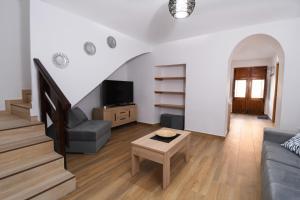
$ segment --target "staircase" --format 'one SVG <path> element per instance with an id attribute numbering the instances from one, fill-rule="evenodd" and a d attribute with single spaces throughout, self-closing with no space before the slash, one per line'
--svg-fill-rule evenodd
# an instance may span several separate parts
<path id="1" fill-rule="evenodd" d="M 30 121 L 35 121 L 37 120 L 36 117 L 31 117 L 30 113 L 31 105 L 31 90 L 22 90 L 22 99 L 12 100 L 7 100 L 5 101 L 6 107 L 6 112 L 10 113 L 13 115 L 18 116 L 24 119 L 26 119 Z"/>
<path id="2" fill-rule="evenodd" d="M 45 125 L 37 121 L 37 119 L 30 116 L 31 98 L 31 92 L 27 90 L 23 90 L 22 100 L 14 100 L 6 101 L 6 111 L 5 118 L 0 117 L 0 121 L 6 119 L 5 123 L 13 124 L 19 122 L 18 119 L 28 121 L 28 124 L 16 125 L 0 130 L 0 199 L 3 200 L 28 199 L 41 199 L 50 200 L 59 199 L 76 189 L 76 180 L 74 175 L 64 169 L 64 157 L 55 152 L 52 139 L 45 135 Z M 12 118 L 8 118 L 6 115 L 12 116 Z M 9 119 L 15 120 L 11 122 Z"/>

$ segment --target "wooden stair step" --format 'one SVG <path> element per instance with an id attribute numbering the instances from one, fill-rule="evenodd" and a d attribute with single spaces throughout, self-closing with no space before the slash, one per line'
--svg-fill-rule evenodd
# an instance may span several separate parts
<path id="1" fill-rule="evenodd" d="M 4 153 L 9 151 L 16 150 L 22 148 L 31 146 L 39 144 L 48 142 L 52 142 L 52 139 L 44 135 L 43 136 L 39 136 L 31 138 L 23 138 L 22 140 L 16 141 L 10 143 L 4 144 L 0 146 L 0 153 Z"/>
<path id="2" fill-rule="evenodd" d="M 43 192 L 36 196 L 31 198 L 33 200 L 56 200 L 60 199 L 64 197 L 75 190 L 76 190 L 76 178 L 74 177 L 72 178 L 66 179 L 66 180 L 62 182 L 58 185 L 51 188 L 44 192 Z"/>
<path id="3" fill-rule="evenodd" d="M 8 130 L 0 131 L 0 146 L 14 142 L 21 141 L 22 141 L 25 139 L 27 139 L 39 136 L 44 136 L 45 134 L 45 128 L 44 124 L 39 124 L 37 125 L 20 128 L 12 129 Z"/>
<path id="4" fill-rule="evenodd" d="M 64 169 L 64 163 L 63 159 L 59 159 L 41 166 L 36 167 L 27 171 L 5 178 L 0 181 L 0 199 L 6 200 L 21 199 L 37 198 L 47 192 L 59 187 L 63 184 L 68 182 L 70 183 L 69 187 L 71 188 L 67 191 L 61 191 L 61 194 L 51 194 L 59 197 L 66 195 L 66 192 L 69 192 L 75 189 L 75 176 L 69 172 Z"/>
<path id="5" fill-rule="evenodd" d="M 20 107 L 26 109 L 31 109 L 32 105 L 31 107 L 31 103 L 11 103 L 12 106 L 15 106 Z"/>
<path id="6" fill-rule="evenodd" d="M 30 121 L 26 119 L 19 117 L 15 115 L 13 115 L 9 112 L 1 113 L 0 114 L 0 135 L 2 131 L 7 130 L 15 129 L 20 128 L 27 127 L 31 126 L 43 124 L 41 122 L 37 121 Z"/>
<path id="7" fill-rule="evenodd" d="M 28 120 L 31 121 L 31 117 L 30 113 L 31 105 L 30 103 L 11 103 L 10 108 L 11 115 L 12 114 Z"/>
<path id="8" fill-rule="evenodd" d="M 46 142 L 35 144 L 21 148 L 13 150 L 0 153 L 0 158 L 1 162 L 0 165 L 0 169 L 4 172 L 0 172 L 1 176 L 7 176 L 11 174 L 13 172 L 17 172 L 27 168 L 31 166 L 35 163 L 43 162 L 43 159 L 52 159 L 47 156 L 52 154 L 50 153 L 54 153 L 54 148 L 53 141 L 51 140 Z M 45 158 L 41 158 L 41 156 L 45 156 Z"/>
<path id="9" fill-rule="evenodd" d="M 63 157 L 55 152 L 50 152 L 50 153 L 38 155 L 39 156 L 23 156 L 17 159 L 11 159 L 11 158 L 4 160 L 6 159 L 1 160 L 0 167 L 0 180 L 9 176 L 11 176 L 25 171 L 39 166 L 60 159 L 64 158 Z"/>
<path id="10" fill-rule="evenodd" d="M 30 103 L 32 99 L 32 91 L 29 89 L 26 90 L 25 88 L 23 91 L 22 89 L 22 101 L 26 103 Z"/>

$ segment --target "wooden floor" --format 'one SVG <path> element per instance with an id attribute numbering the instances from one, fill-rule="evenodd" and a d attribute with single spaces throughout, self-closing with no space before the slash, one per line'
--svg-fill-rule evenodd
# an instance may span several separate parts
<path id="1" fill-rule="evenodd" d="M 0 114 L 0 131 L 24 127 L 41 124 L 40 122 L 36 121 L 35 122 L 29 121 L 26 119 L 21 118 L 17 116 L 1 111 Z"/>
<path id="2" fill-rule="evenodd" d="M 226 139 L 197 133 L 193 133 L 192 138 L 192 157 L 188 164 L 185 163 L 183 154 L 179 153 L 174 156 L 171 162 L 171 182 L 168 188 L 164 192 L 161 187 L 162 181 L 162 167 L 158 164 L 145 160 L 141 164 L 140 173 L 132 178 L 130 172 L 131 165 L 130 158 L 130 142 L 157 129 L 156 127 L 139 124 L 120 128 L 113 130 L 112 137 L 105 147 L 99 151 L 96 155 L 80 155 L 76 154 L 68 155 L 68 160 L 69 170 L 77 176 L 77 190 L 64 199 L 83 199 L 81 200 L 93 199 L 97 200 L 101 199 L 132 199 L 136 200 L 145 199 L 195 199 L 199 200 L 204 199 L 211 200 L 215 199 L 242 200 L 251 200 L 260 199 L 260 157 L 263 129 L 265 127 L 273 127 L 272 123 L 267 120 L 259 120 L 254 116 L 234 115 L 232 117 L 231 130 Z"/>

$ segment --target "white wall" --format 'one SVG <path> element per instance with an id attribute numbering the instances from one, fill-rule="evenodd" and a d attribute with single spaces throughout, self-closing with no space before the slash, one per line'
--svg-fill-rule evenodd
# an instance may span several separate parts
<path id="1" fill-rule="evenodd" d="M 16 99 L 21 98 L 21 89 L 31 89 L 30 70 L 30 53 L 29 30 L 29 0 L 2 0 L 0 4 L 0 45 L 0 93 L 0 110 L 4 110 L 5 106 L 4 101 L 10 99 Z"/>
<path id="2" fill-rule="evenodd" d="M 134 59 L 127 63 L 128 75 L 128 80 L 134 81 L 134 100 L 137 106 L 138 110 L 138 116 L 137 120 L 140 122 L 154 124 L 158 122 L 158 118 L 159 114 L 157 110 L 154 108 L 155 100 L 154 92 L 155 88 L 155 84 L 154 80 L 155 70 L 154 65 L 155 65 L 152 54 L 145 54 Z"/>
<path id="3" fill-rule="evenodd" d="M 31 53 L 32 58 L 39 58 L 48 70 L 50 74 L 72 104 L 73 105 L 77 103 L 90 92 L 113 72 L 125 62 L 134 57 L 143 53 L 151 51 L 149 46 L 120 33 L 102 26 L 87 19 L 73 14 L 38 0 L 31 0 Z M 57 52 L 63 52 L 68 56 L 70 63 L 66 69 L 60 69 L 55 67 L 52 63 L 52 55 Z M 97 52 L 95 56 L 87 56 L 83 50 L 83 45 L 86 41 L 90 41 L 94 42 L 97 48 Z M 38 115 L 38 110 L 37 79 L 33 78 L 32 82 L 33 88 L 33 105 L 32 114 Z M 111 35 L 117 39 L 117 46 L 114 50 L 109 48 L 106 43 L 106 38 Z M 32 67 L 32 77 L 37 77 L 35 67 Z"/>
<path id="4" fill-rule="evenodd" d="M 83 111 L 88 117 L 90 120 L 92 117 L 92 112 L 93 108 L 99 107 L 102 105 L 101 94 L 101 84 L 99 85 L 78 103 L 73 107 L 78 107 L 82 109 Z M 128 74 L 127 65 L 125 64 L 119 68 L 112 74 L 106 79 L 111 80 L 116 80 L 127 81 L 128 79 Z"/>
<path id="5" fill-rule="evenodd" d="M 269 66 L 273 64 L 273 58 L 269 57 L 271 58 L 259 59 L 243 60 L 233 60 L 232 62 L 232 66 L 233 68 L 246 67 L 263 66 Z"/>
<path id="6" fill-rule="evenodd" d="M 111 74 L 107 79 L 108 80 L 115 80 L 126 81 L 128 80 L 128 76 L 127 63 L 124 64 Z"/>
<path id="7" fill-rule="evenodd" d="M 213 134 L 221 136 L 226 136 L 227 109 L 231 68 L 229 64 L 232 52 L 239 42 L 249 36 L 256 34 L 264 34 L 269 35 L 274 38 L 282 45 L 285 55 L 280 57 L 281 62 L 279 79 L 280 85 L 278 89 L 278 101 L 276 123 L 282 128 L 288 128 L 292 129 L 298 127 L 300 116 L 300 94 L 295 92 L 295 88 L 300 87 L 300 81 L 298 77 L 299 71 L 300 56 L 298 55 L 300 51 L 300 18 L 290 20 L 252 26 L 242 28 L 234 30 L 220 32 L 208 35 L 181 40 L 163 44 L 157 47 L 153 53 L 142 56 L 128 63 L 130 72 L 129 78 L 134 79 L 138 86 L 135 90 L 136 102 L 139 103 L 139 119 L 144 122 L 155 123 L 159 120 L 158 116 L 153 106 L 155 99 L 153 93 L 154 88 L 153 77 L 154 73 L 153 66 L 163 64 L 186 63 L 187 67 L 186 76 L 186 115 L 185 127 L 189 130 Z"/>

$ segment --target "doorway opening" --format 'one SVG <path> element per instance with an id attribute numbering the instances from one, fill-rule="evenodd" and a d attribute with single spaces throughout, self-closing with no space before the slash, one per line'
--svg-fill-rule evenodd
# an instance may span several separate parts
<path id="1" fill-rule="evenodd" d="M 283 77 L 284 55 L 283 49 L 278 41 L 269 35 L 261 34 L 256 34 L 246 38 L 237 44 L 233 51 L 229 61 L 230 86 L 229 97 L 229 113 L 228 120 L 230 124 L 230 114 L 233 113 L 253 115 L 256 115 L 270 120 L 276 124 L 280 124 L 281 102 L 281 85 Z"/>
<path id="2" fill-rule="evenodd" d="M 266 92 L 267 67 L 267 66 L 261 67 L 252 67 L 234 68 L 233 94 L 232 107 L 232 112 L 238 114 L 264 115 L 265 108 Z"/>

